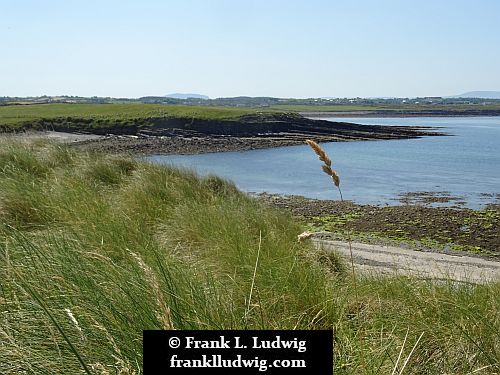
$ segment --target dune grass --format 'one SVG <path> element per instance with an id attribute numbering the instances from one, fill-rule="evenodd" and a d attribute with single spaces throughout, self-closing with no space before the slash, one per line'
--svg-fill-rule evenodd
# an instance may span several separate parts
<path id="1" fill-rule="evenodd" d="M 41 142 L 26 144 L 3 142 L 0 146 L 0 374 L 142 374 L 142 329 L 331 329 L 335 335 L 334 356 L 335 374 L 378 374 L 404 371 L 412 374 L 472 373 L 485 374 L 499 372 L 500 288 L 498 283 L 480 285 L 425 281 L 412 278 L 385 278 L 358 275 L 355 295 L 351 275 L 338 257 L 296 241 L 301 228 L 287 214 L 269 209 L 238 191 L 231 183 L 212 176 L 201 178 L 188 171 L 151 165 L 130 158 L 81 153 L 64 146 Z"/>

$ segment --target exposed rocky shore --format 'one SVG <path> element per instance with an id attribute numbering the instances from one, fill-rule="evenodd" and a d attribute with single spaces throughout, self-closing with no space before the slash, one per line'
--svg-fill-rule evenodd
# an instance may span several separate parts
<path id="1" fill-rule="evenodd" d="M 52 130 L 69 132 L 76 129 L 94 134 L 106 135 L 105 137 L 80 143 L 80 147 L 112 153 L 129 152 L 140 154 L 192 154 L 210 152 L 237 151 L 304 144 L 304 140 L 308 138 L 321 142 L 405 139 L 444 135 L 432 127 L 364 125 L 345 122 L 334 122 L 309 119 L 296 114 L 276 113 L 263 113 L 230 120 L 219 120 L 176 118 L 149 119 L 148 123 L 139 125 L 111 125 L 98 128 L 52 123 Z"/>
<path id="2" fill-rule="evenodd" d="M 441 201 L 415 203 L 391 206 L 362 205 L 347 201 L 310 199 L 298 196 L 286 196 L 264 193 L 257 195 L 258 199 L 270 206 L 287 210 L 303 221 L 310 230 L 326 232 L 330 232 L 329 238 L 345 240 L 349 229 L 352 237 L 362 242 L 379 243 L 390 243 L 397 246 L 406 246 L 422 250 L 447 252 L 455 254 L 463 252 L 500 259 L 500 204 L 491 203 L 481 210 L 455 207 L 433 207 L 429 204 Z M 499 195 L 492 201 L 499 202 Z"/>

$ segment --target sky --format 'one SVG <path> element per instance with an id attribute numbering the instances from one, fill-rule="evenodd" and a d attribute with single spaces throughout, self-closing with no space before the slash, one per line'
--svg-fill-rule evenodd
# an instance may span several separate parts
<path id="1" fill-rule="evenodd" d="M 0 0 L 0 96 L 24 96 L 57 95 L 128 97 L 159 96 L 177 92 L 206 94 L 212 98 L 237 96 L 312 97 L 401 97 L 454 95 L 473 90 L 500 90 L 500 0 L 418 0 L 286 0 L 135 0 Z"/>

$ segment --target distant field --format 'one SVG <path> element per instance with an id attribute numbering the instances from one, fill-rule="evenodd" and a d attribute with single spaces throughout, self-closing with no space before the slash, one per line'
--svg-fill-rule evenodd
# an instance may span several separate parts
<path id="1" fill-rule="evenodd" d="M 253 114 L 257 110 L 248 108 L 244 109 L 225 107 L 204 107 L 173 105 L 154 104 L 50 104 L 28 105 L 18 105 L 0 106 L 0 127 L 15 128 L 27 123 L 42 119 L 65 118 L 91 119 L 109 121 L 115 120 L 122 121 L 138 119 L 159 118 L 188 118 L 193 117 L 199 119 L 234 119 L 249 114 Z"/>
<path id="2" fill-rule="evenodd" d="M 491 115 L 491 110 L 500 113 L 500 105 L 418 105 L 412 104 L 402 105 L 279 105 L 268 107 L 227 107 L 162 104 L 129 103 L 123 104 L 85 104 L 59 103 L 55 104 L 7 105 L 0 106 L 0 129 L 7 130 L 20 129 L 24 127 L 43 128 L 57 124 L 67 128 L 92 129 L 100 129 L 116 126 L 128 127 L 133 126 L 146 126 L 150 124 L 149 119 L 168 118 L 174 118 L 205 120 L 226 120 L 237 119 L 245 115 L 261 113 L 294 112 L 368 112 L 387 114 L 402 115 L 407 114 L 416 115 L 420 112 L 424 115 L 436 114 L 441 115 Z"/>
<path id="3" fill-rule="evenodd" d="M 394 104 L 396 105 L 277 105 L 269 107 L 272 110 L 308 112 L 340 112 L 363 111 L 415 111 L 451 111 L 459 113 L 468 111 L 489 110 L 500 110 L 500 104 L 492 105 L 473 105 L 475 104 L 467 105 L 419 105 L 415 104 L 401 105 Z"/>

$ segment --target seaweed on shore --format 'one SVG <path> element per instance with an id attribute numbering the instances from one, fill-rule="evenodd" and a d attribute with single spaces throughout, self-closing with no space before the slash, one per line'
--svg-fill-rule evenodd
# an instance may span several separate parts
<path id="1" fill-rule="evenodd" d="M 332 236 L 343 239 L 349 227 L 357 240 L 372 242 L 388 242 L 427 250 L 451 252 L 465 252 L 487 256 L 500 257 L 500 206 L 492 204 L 481 210 L 474 210 L 466 208 L 448 207 L 431 207 L 423 205 L 413 204 L 390 206 L 359 205 L 352 202 L 342 202 L 326 200 L 317 200 L 294 196 L 288 197 L 266 194 L 259 194 L 260 199 L 270 205 L 290 210 L 293 214 L 301 219 L 305 226 L 312 230 L 332 232 Z"/>

